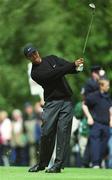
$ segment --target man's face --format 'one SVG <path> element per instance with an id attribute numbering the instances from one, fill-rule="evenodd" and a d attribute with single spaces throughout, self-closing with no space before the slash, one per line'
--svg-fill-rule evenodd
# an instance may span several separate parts
<path id="1" fill-rule="evenodd" d="M 39 53 L 36 51 L 32 52 L 29 56 L 26 57 L 31 60 L 32 63 L 36 64 L 40 64 L 42 60 L 41 59 Z"/>
<path id="2" fill-rule="evenodd" d="M 92 75 L 93 79 L 98 80 L 100 79 L 99 73 L 97 72 L 92 72 Z"/>
<path id="3" fill-rule="evenodd" d="M 110 87 L 110 85 L 109 81 L 104 81 L 104 82 L 100 87 L 100 89 L 104 92 L 108 92 Z"/>

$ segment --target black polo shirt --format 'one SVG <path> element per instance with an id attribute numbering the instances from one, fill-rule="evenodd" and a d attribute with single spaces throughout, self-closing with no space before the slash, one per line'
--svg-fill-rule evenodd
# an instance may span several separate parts
<path id="1" fill-rule="evenodd" d="M 72 91 L 67 82 L 64 76 L 64 75 L 68 74 L 72 74 L 77 72 L 76 69 L 75 64 L 64 60 L 65 59 L 58 58 L 57 56 L 51 55 L 43 58 L 42 57 L 42 62 L 39 64 L 33 64 L 32 66 L 31 75 L 32 79 L 43 87 L 44 91 L 44 95 L 45 101 L 49 101 L 59 99 L 70 98 L 72 94 Z"/>
<path id="2" fill-rule="evenodd" d="M 99 91 L 95 91 L 97 92 L 92 93 L 87 96 L 86 95 L 86 100 L 85 102 L 89 109 L 94 120 L 95 121 L 100 123 L 103 124 L 109 125 L 110 117 L 110 115 L 109 110 L 112 105 L 112 101 L 108 93 L 102 93 Z"/>

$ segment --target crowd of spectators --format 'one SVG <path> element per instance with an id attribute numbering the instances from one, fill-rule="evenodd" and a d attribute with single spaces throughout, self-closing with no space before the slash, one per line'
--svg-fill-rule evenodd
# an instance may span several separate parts
<path id="1" fill-rule="evenodd" d="M 5 166 L 9 165 L 16 166 L 25 166 L 32 165 L 38 161 L 38 158 L 39 154 L 38 155 L 39 147 L 39 143 L 41 135 L 41 128 L 42 120 L 41 116 L 42 112 L 42 107 L 43 105 L 40 100 L 40 102 L 36 102 L 34 106 L 31 103 L 27 102 L 25 103 L 23 111 L 19 109 L 15 109 L 13 110 L 10 118 L 9 119 L 7 111 L 2 110 L 1 112 L 0 110 L 0 165 L 5 165 Z"/>

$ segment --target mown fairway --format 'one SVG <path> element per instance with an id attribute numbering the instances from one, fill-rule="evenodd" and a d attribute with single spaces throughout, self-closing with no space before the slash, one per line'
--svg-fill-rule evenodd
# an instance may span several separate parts
<path id="1" fill-rule="evenodd" d="M 27 172 L 28 168 L 26 167 L 0 167 L 0 180 L 111 180 L 112 178 L 112 170 L 102 169 L 93 169 L 75 168 L 65 168 L 63 172 L 62 170 L 62 173 L 52 174 L 48 174 L 43 171 L 36 173 L 29 173 Z"/>

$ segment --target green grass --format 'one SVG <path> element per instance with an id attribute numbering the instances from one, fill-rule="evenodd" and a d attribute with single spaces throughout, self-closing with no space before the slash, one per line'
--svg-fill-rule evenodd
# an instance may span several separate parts
<path id="1" fill-rule="evenodd" d="M 104 169 L 93 169 L 75 168 L 65 168 L 63 172 L 62 170 L 62 173 L 52 174 L 48 174 L 43 171 L 41 171 L 37 173 L 29 173 L 27 172 L 28 168 L 26 167 L 0 167 L 0 180 L 112 180 L 112 170 Z"/>

